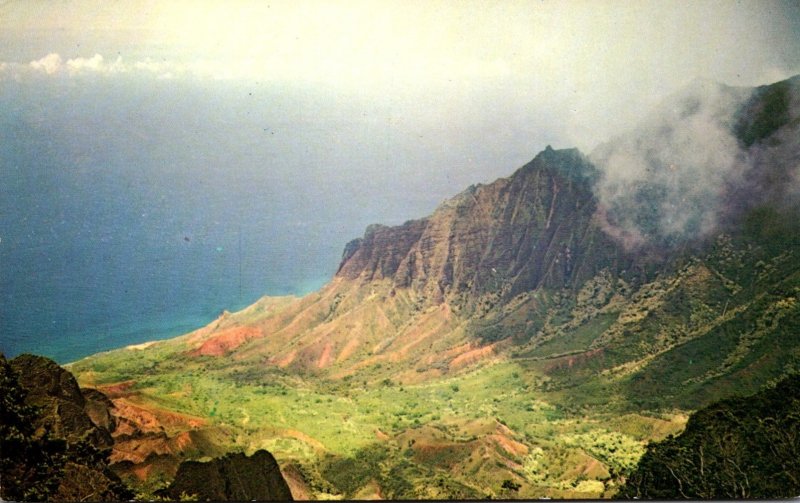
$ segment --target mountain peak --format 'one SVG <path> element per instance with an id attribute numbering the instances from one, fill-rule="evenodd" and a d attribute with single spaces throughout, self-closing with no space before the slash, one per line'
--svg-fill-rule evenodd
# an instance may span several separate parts
<path id="1" fill-rule="evenodd" d="M 365 281 L 390 278 L 395 286 L 411 288 L 430 302 L 440 303 L 461 293 L 512 295 L 544 285 L 559 287 L 572 285 L 607 265 L 616 248 L 592 222 L 596 206 L 591 189 L 598 172 L 576 148 L 555 150 L 549 146 L 511 176 L 485 185 L 472 186 L 457 196 L 445 202 L 429 218 L 408 222 L 398 227 L 370 226 L 362 239 L 351 241 L 346 247 L 337 276 Z M 596 254 L 577 253 L 602 243 Z"/>
<path id="2" fill-rule="evenodd" d="M 537 154 L 529 163 L 522 167 L 519 171 L 523 172 L 540 169 L 552 169 L 560 175 L 565 175 L 579 179 L 586 179 L 593 182 L 598 175 L 597 171 L 584 155 L 576 148 L 554 149 L 548 144 L 545 149 Z"/>

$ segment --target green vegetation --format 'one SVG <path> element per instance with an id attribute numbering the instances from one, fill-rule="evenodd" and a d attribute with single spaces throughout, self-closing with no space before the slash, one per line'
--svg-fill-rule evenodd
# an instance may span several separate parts
<path id="1" fill-rule="evenodd" d="M 70 366 L 85 385 L 129 383 L 128 391 L 144 406 L 188 414 L 209 420 L 208 428 L 222 432 L 218 449 L 251 452 L 267 448 L 279 460 L 302 468 L 304 482 L 315 497 L 449 498 L 456 497 L 611 497 L 645 451 L 646 443 L 681 431 L 687 413 L 736 392 L 754 392 L 771 380 L 800 367 L 800 266 L 792 252 L 734 236 L 720 235 L 702 256 L 693 251 L 648 280 L 601 271 L 576 293 L 567 290 L 527 292 L 487 310 L 466 325 L 466 333 L 487 343 L 507 344 L 500 357 L 452 371 L 447 359 L 421 365 L 409 361 L 375 360 L 351 373 L 337 376 L 315 369 L 305 371 L 263 363 L 247 344 L 241 358 L 193 356 L 187 338 L 97 355 Z M 348 309 L 365 309 L 361 292 L 355 300 L 345 295 L 330 295 L 340 316 L 350 316 Z M 431 316 L 432 310 L 407 311 L 413 299 L 399 291 L 394 298 L 400 309 L 392 316 Z M 415 382 L 407 378 L 431 369 L 439 372 Z M 323 320 L 331 311 L 331 301 L 321 297 Z M 425 355 L 436 351 L 435 346 L 419 346 Z M 371 358 L 374 352 L 362 350 L 359 358 Z M 192 456 L 209 456 L 200 448 Z M 251 322 L 263 320 L 248 312 Z"/>
<path id="2" fill-rule="evenodd" d="M 644 447 L 641 442 L 637 441 L 626 435 L 616 432 L 606 432 L 599 428 L 588 433 L 582 433 L 570 435 L 566 435 L 562 438 L 565 445 L 579 446 L 586 452 L 602 462 L 617 473 L 627 473 L 634 467 L 644 451 Z"/>
<path id="3" fill-rule="evenodd" d="M 637 195 L 643 220 L 636 225 L 654 241 L 633 250 L 616 249 L 600 229 L 589 225 L 598 215 L 588 202 L 590 173 L 567 177 L 567 164 L 548 167 L 542 158 L 558 163 L 578 154 L 549 151 L 502 184 L 514 205 L 487 200 L 495 218 L 513 207 L 513 223 L 497 218 L 488 220 L 494 241 L 481 241 L 482 231 L 468 226 L 469 239 L 463 239 L 460 218 L 470 218 L 469 205 L 486 203 L 475 190 L 441 223 L 452 233 L 452 242 L 429 243 L 434 259 L 409 265 L 408 277 L 391 277 L 391 268 L 364 262 L 364 268 L 381 267 L 382 279 L 340 277 L 322 290 L 301 299 L 263 299 L 243 312 L 224 315 L 214 325 L 179 339 L 93 356 L 70 366 L 84 385 L 108 387 L 142 408 L 194 416 L 211 442 L 186 448 L 180 455 L 190 458 L 208 457 L 213 449 L 250 453 L 266 448 L 296 475 L 293 481 L 315 498 L 611 498 L 627 478 L 626 495 L 663 493 L 649 484 L 665 477 L 655 466 L 678 459 L 672 470 L 689 470 L 694 446 L 703 445 L 702 457 L 714 451 L 701 440 L 687 447 L 673 437 L 659 449 L 645 447 L 681 430 L 690 412 L 739 393 L 754 393 L 769 383 L 800 370 L 800 218 L 776 201 L 759 206 L 761 199 L 731 200 L 731 214 L 720 219 L 718 235 L 690 242 L 663 235 L 658 218 L 664 190 L 643 181 Z M 786 91 L 780 85 L 760 91 L 737 132 L 744 144 L 765 141 L 785 123 Z M 693 494 L 739 496 L 768 489 L 719 480 L 720 492 L 705 483 Z M 778 166 L 773 173 L 750 173 L 767 191 L 781 187 L 789 168 Z M 573 219 L 548 228 L 550 213 L 574 209 Z M 775 432 L 766 423 L 752 441 L 769 442 Z M 177 436 L 190 427 L 166 421 L 164 433 Z M 747 474 L 779 469 L 765 461 Z M 465 265 L 478 257 L 473 270 L 459 270 L 450 260 Z M 438 251 L 446 263 L 442 278 L 437 278 Z M 683 492 L 698 481 L 680 478 Z M 688 222 L 700 235 L 706 223 Z M 717 426 L 705 433 L 719 439 Z M 505 245 L 520 244 L 511 255 Z M 765 409 L 762 418 L 777 418 Z"/>
<path id="4" fill-rule="evenodd" d="M 734 129 L 737 136 L 742 143 L 748 147 L 754 143 L 767 137 L 783 126 L 790 122 L 791 118 L 790 112 L 791 98 L 791 82 L 783 81 L 764 88 L 760 88 L 752 99 L 750 104 L 744 108 Z"/>
<path id="5" fill-rule="evenodd" d="M 800 367 L 800 266 L 791 251 L 753 245 L 745 239 L 721 235 L 705 255 L 683 258 L 648 281 L 621 278 L 602 270 L 578 292 L 544 290 L 522 294 L 510 302 L 487 310 L 466 332 L 501 344 L 511 341 L 502 358 L 451 371 L 446 360 L 416 367 L 405 361 L 378 360 L 337 378 L 320 370 L 301 371 L 262 363 L 250 357 L 232 358 L 192 355 L 186 338 L 154 344 L 146 349 L 128 349 L 97 355 L 70 366 L 84 384 L 99 385 L 129 382 L 128 390 L 142 405 L 207 419 L 209 428 L 223 432 L 218 449 L 251 452 L 267 448 L 281 462 L 301 467 L 305 483 L 314 497 L 362 498 L 377 494 L 390 498 L 611 497 L 639 460 L 647 443 L 681 431 L 688 412 L 735 392 L 754 392 L 771 380 Z M 336 312 L 348 313 L 352 299 L 336 294 Z M 436 376 L 409 382 L 422 369 L 440 370 Z M 398 292 L 402 318 L 410 301 Z M 429 316 L 432 311 L 423 309 L 413 316 Z M 200 447 L 192 456 L 209 456 Z M 325 301 L 323 313 L 330 313 L 330 301 Z"/>
<path id="6" fill-rule="evenodd" d="M 517 496 L 573 494 L 582 475 L 572 471 L 573 463 L 590 463 L 593 456 L 621 476 L 641 452 L 645 442 L 621 431 L 609 430 L 605 425 L 612 416 L 597 409 L 592 414 L 570 417 L 565 406 L 548 402 L 541 388 L 546 378 L 515 362 L 501 363 L 421 384 L 354 384 L 354 380 L 312 381 L 274 369 L 264 369 L 258 376 L 242 367 L 227 367 L 212 358 L 201 358 L 152 373 L 148 363 L 137 371 L 130 361 L 149 362 L 149 356 L 138 356 L 139 350 L 126 350 L 95 356 L 72 365 L 72 370 L 97 382 L 134 381 L 130 391 L 151 406 L 207 418 L 214 426 L 233 432 L 231 449 L 249 452 L 266 448 L 283 462 L 295 461 L 306 468 L 307 482 L 317 490 L 317 495 L 336 494 L 352 499 L 366 486 L 376 483 L 384 496 L 395 498 L 469 498 L 504 495 L 503 481 L 511 477 L 521 488 L 512 492 Z M 614 483 L 604 469 L 593 476 L 605 479 L 583 496 L 596 496 Z M 488 461 L 479 460 L 474 452 L 487 447 L 494 453 Z M 510 452 L 498 442 L 517 442 L 519 452 Z M 678 417 L 667 428 L 674 433 L 683 426 Z M 470 458 L 462 476 L 452 469 Z M 635 416 L 646 424 L 660 419 Z M 498 433 L 504 439 L 492 440 Z"/>

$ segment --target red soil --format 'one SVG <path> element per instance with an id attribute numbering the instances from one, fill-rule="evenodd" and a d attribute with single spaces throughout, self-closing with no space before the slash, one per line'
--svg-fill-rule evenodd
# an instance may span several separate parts
<path id="1" fill-rule="evenodd" d="M 206 340 L 201 346 L 190 353 L 193 356 L 205 355 L 208 356 L 222 356 L 251 339 L 261 337 L 263 334 L 260 328 L 249 326 L 243 327 L 233 327 L 222 331 Z"/>

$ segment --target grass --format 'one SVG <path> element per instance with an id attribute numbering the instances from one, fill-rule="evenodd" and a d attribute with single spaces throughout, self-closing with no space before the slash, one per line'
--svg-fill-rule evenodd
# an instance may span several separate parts
<path id="1" fill-rule="evenodd" d="M 590 344 L 616 321 L 618 317 L 618 313 L 601 313 L 594 318 L 585 322 L 576 329 L 563 334 L 561 336 L 551 338 L 529 352 L 522 355 L 524 357 L 542 357 L 562 354 L 574 351 L 582 351 L 588 349 Z"/>

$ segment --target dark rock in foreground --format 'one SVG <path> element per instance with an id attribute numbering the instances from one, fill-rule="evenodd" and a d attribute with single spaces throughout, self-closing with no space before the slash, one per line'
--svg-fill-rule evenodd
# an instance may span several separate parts
<path id="1" fill-rule="evenodd" d="M 109 401 L 101 392 L 93 392 L 88 396 L 84 395 L 71 374 L 49 359 L 32 355 L 22 355 L 8 362 L 0 353 L 0 482 L 0 497 L 5 500 L 26 501 L 123 501 L 132 498 L 133 494 L 108 467 L 107 457 L 113 441 L 106 425 L 96 425 L 84 409 L 90 404 L 93 416 L 108 417 L 108 411 L 103 408 Z"/>
<path id="2" fill-rule="evenodd" d="M 35 428 L 48 432 L 52 438 L 62 438 L 71 443 L 85 440 L 99 449 L 109 448 L 114 444 L 110 433 L 114 426 L 108 410 L 113 406 L 104 394 L 92 389 L 88 395 L 81 389 L 72 374 L 48 358 L 24 353 L 10 361 L 10 365 L 18 377 L 19 384 L 25 390 L 28 404 L 37 407 L 38 411 Z M 93 421 L 93 415 L 100 423 Z"/>
<path id="3" fill-rule="evenodd" d="M 159 495 L 178 500 L 183 496 L 197 496 L 200 500 L 221 501 L 278 501 L 293 500 L 292 495 L 275 459 L 270 453 L 264 450 L 259 450 L 249 457 L 241 453 L 231 454 L 206 462 L 188 461 L 181 463 L 173 483 Z"/>

